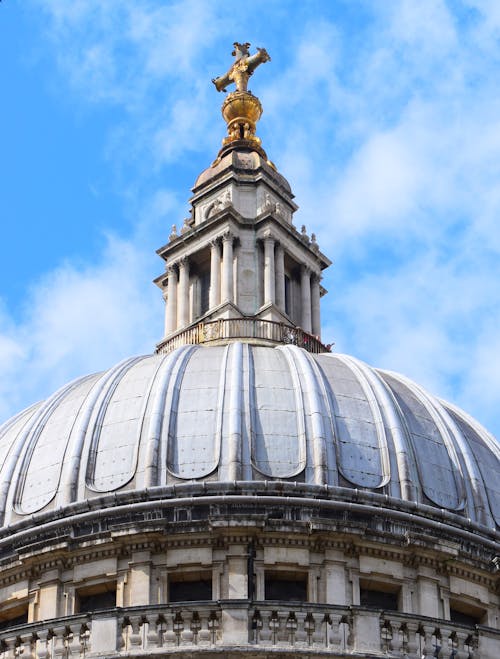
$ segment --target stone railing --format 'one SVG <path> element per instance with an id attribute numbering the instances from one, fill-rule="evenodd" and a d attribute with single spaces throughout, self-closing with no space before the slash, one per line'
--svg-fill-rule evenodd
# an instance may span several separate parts
<path id="1" fill-rule="evenodd" d="M 330 352 L 330 346 L 325 346 L 314 336 L 299 328 L 282 323 L 254 318 L 232 318 L 198 323 L 198 324 L 180 331 L 158 344 L 156 353 L 166 354 L 183 345 L 198 344 L 207 344 L 227 340 L 249 339 L 258 342 L 274 344 L 292 344 L 303 348 L 312 353 Z"/>
<path id="2" fill-rule="evenodd" d="M 256 602 L 226 600 L 215 602 L 205 602 L 120 608 L 19 626 L 0 632 L 0 659 L 44 659 L 133 657 L 200 652 L 205 655 L 218 655 L 222 652 L 246 651 L 253 655 L 270 653 L 291 656 L 306 654 L 310 657 L 327 653 L 333 657 L 390 657 L 398 659 L 499 659 L 500 632 L 483 626 L 470 627 L 431 618 L 364 608 L 313 604 L 295 605 L 282 602 Z"/>
<path id="3" fill-rule="evenodd" d="M 0 631 L 0 659 L 8 659 L 21 657 L 23 659 L 46 659 L 74 657 L 85 657 L 90 656 L 90 643 L 92 628 L 92 622 L 86 614 L 23 625 Z"/>

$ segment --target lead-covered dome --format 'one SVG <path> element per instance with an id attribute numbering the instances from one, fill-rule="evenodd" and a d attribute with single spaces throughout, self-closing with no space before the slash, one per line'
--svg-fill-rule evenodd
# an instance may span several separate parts
<path id="1" fill-rule="evenodd" d="M 24 411 L 0 427 L 1 511 L 4 526 L 40 513 L 56 511 L 104 495 L 196 482 L 239 482 L 288 481 L 310 486 L 327 486 L 331 498 L 338 489 L 387 495 L 387 501 L 416 502 L 416 509 L 439 508 L 491 529 L 500 524 L 500 449 L 494 437 L 461 410 L 434 397 L 401 375 L 372 368 L 352 357 L 338 354 L 311 354 L 295 346 L 265 347 L 235 342 L 225 346 L 184 346 L 169 354 L 130 358 L 105 372 L 81 378 L 63 387 L 47 400 Z"/>

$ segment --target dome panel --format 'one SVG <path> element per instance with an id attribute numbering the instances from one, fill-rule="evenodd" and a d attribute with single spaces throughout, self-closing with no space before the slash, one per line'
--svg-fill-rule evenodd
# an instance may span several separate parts
<path id="1" fill-rule="evenodd" d="M 388 468 L 387 445 L 384 435 L 383 424 L 376 400 L 361 372 L 353 362 L 344 361 L 333 355 L 327 355 L 317 358 L 327 378 L 327 388 L 332 408 L 335 428 L 339 470 L 345 478 L 353 484 L 360 487 L 378 488 L 386 484 L 391 474 L 385 472 Z M 330 384 L 334 382 L 334 389 Z"/>
<path id="2" fill-rule="evenodd" d="M 168 434 L 168 470 L 178 478 L 189 479 L 206 477 L 216 468 L 219 462 L 223 403 L 224 399 L 227 357 L 228 347 L 215 347 L 210 350 L 196 349 L 187 360 L 181 374 L 177 396 L 172 405 Z"/>
<path id="3" fill-rule="evenodd" d="M 496 523 L 500 525 L 500 473 L 498 456 L 499 452 L 494 453 L 492 449 L 472 426 L 457 411 L 449 409 L 451 415 L 468 441 L 478 465 L 481 473 L 489 501 L 491 509 L 494 515 Z"/>
<path id="4" fill-rule="evenodd" d="M 96 380 L 98 376 L 92 376 L 78 381 L 68 389 L 55 406 L 49 409 L 35 425 L 21 469 L 21 475 L 16 496 L 16 507 L 20 513 L 27 514 L 36 512 L 46 506 L 54 497 L 58 488 L 63 463 L 68 443 L 75 421 L 85 399 Z"/>
<path id="5" fill-rule="evenodd" d="M 401 409 L 405 419 L 413 446 L 422 487 L 425 494 L 432 502 L 447 509 L 456 510 L 463 508 L 463 489 L 461 482 L 460 468 L 452 447 L 448 432 L 443 422 L 439 420 L 437 413 L 433 413 L 430 404 L 424 404 L 423 398 L 417 394 L 416 387 L 412 387 L 392 374 L 381 372 L 382 376 L 391 388 Z"/>
<path id="6" fill-rule="evenodd" d="M 38 403 L 20 413 L 0 426 L 0 471 L 4 465 L 8 455 L 21 430 L 29 421 L 31 417 L 35 414 L 42 403 Z"/>
<path id="7" fill-rule="evenodd" d="M 92 436 L 91 458 L 87 478 L 88 484 L 92 489 L 102 492 L 111 491 L 121 487 L 133 478 L 135 472 L 138 446 L 144 414 L 144 407 L 147 402 L 146 391 L 159 362 L 151 356 L 131 365 L 125 370 L 120 372 L 115 380 L 111 382 L 106 396 L 99 411 L 99 419 L 95 426 Z"/>
<path id="8" fill-rule="evenodd" d="M 68 385 L 42 404 L 30 409 L 3 425 L 0 431 L 1 481 L 0 502 L 6 525 L 26 514 L 86 501 L 90 490 L 113 493 L 118 489 L 136 490 L 174 484 L 176 479 L 226 482 L 295 479 L 308 485 L 336 487 L 340 485 L 380 491 L 394 498 L 447 508 L 486 526 L 500 521 L 500 450 L 487 432 L 461 412 L 429 395 L 401 376 L 376 370 L 351 357 L 340 355 L 313 355 L 296 346 L 267 347 L 236 343 L 225 346 L 184 346 L 165 356 L 158 355 L 128 359 L 106 372 Z"/>
<path id="9" fill-rule="evenodd" d="M 253 358 L 252 379 L 250 388 L 253 393 L 252 410 L 252 458 L 254 467 L 264 475 L 273 478 L 290 478 L 302 472 L 305 466 L 305 435 L 303 405 L 300 396 L 300 388 L 294 379 L 287 360 L 282 351 L 258 347 L 254 347 L 252 351 Z"/>

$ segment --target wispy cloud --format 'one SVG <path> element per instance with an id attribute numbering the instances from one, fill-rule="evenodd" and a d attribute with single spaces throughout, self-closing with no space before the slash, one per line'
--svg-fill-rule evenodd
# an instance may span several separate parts
<path id="1" fill-rule="evenodd" d="M 24 313 L 16 323 L 6 312 L 0 314 L 0 417 L 4 418 L 22 404 L 33 402 L 76 376 L 110 367 L 120 359 L 138 352 L 149 353 L 163 334 L 161 300 L 144 285 L 150 270 L 143 250 L 139 250 L 132 244 L 108 235 L 105 248 L 97 265 L 63 263 L 37 283 L 27 294 Z"/>
<path id="2" fill-rule="evenodd" d="M 107 146 L 110 166 L 119 170 L 125 212 L 135 213 L 136 237 L 111 238 L 96 266 L 59 266 L 30 297 L 29 310 L 19 325 L 4 311 L 0 316 L 0 369 L 9 374 L 20 361 L 41 381 L 47 372 L 59 374 L 53 380 L 108 365 L 107 357 L 143 349 L 151 340 L 149 326 L 161 326 L 161 306 L 145 300 L 141 278 L 148 278 L 153 256 L 141 250 L 165 239 L 170 224 L 183 217 L 180 200 L 187 198 L 187 184 L 180 183 L 180 170 L 191 181 L 211 160 L 224 130 L 208 80 L 219 73 L 233 39 L 247 38 L 267 47 L 273 59 L 254 86 L 265 107 L 259 133 L 269 154 L 292 183 L 301 211 L 297 222 L 318 233 L 321 246 L 336 260 L 324 282 L 331 293 L 324 303 L 325 338 L 376 365 L 404 372 L 438 393 L 460 403 L 499 433 L 498 409 L 500 402 L 499 340 L 500 218 L 500 89 L 498 85 L 500 10 L 496 0 L 464 0 L 455 4 L 437 0 L 341 3 L 335 11 L 328 3 L 257 2 L 231 13 L 224 2 L 119 2 L 35 0 L 54 56 L 58 58 L 61 83 L 78 106 L 113 108 L 117 118 Z M 88 328 L 87 319 L 96 315 L 95 326 Z"/>

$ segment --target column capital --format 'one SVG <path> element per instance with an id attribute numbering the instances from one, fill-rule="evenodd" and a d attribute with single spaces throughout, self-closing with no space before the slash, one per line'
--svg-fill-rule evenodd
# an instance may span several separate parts
<path id="1" fill-rule="evenodd" d="M 317 283 L 319 284 L 323 278 L 321 273 L 319 273 L 315 271 L 311 271 L 311 280 L 313 283 Z"/>
<path id="2" fill-rule="evenodd" d="M 221 237 L 222 241 L 225 242 L 233 241 L 235 237 L 233 233 L 230 231 L 228 230 L 224 232 Z"/>
<path id="3" fill-rule="evenodd" d="M 301 264 L 301 274 L 305 276 L 309 276 L 310 277 L 313 273 L 311 267 L 305 264 Z"/>
<path id="4" fill-rule="evenodd" d="M 263 243 L 273 241 L 271 242 L 276 242 L 276 239 L 272 231 L 268 228 L 261 233 L 257 236 L 257 240 L 263 242 Z"/>

